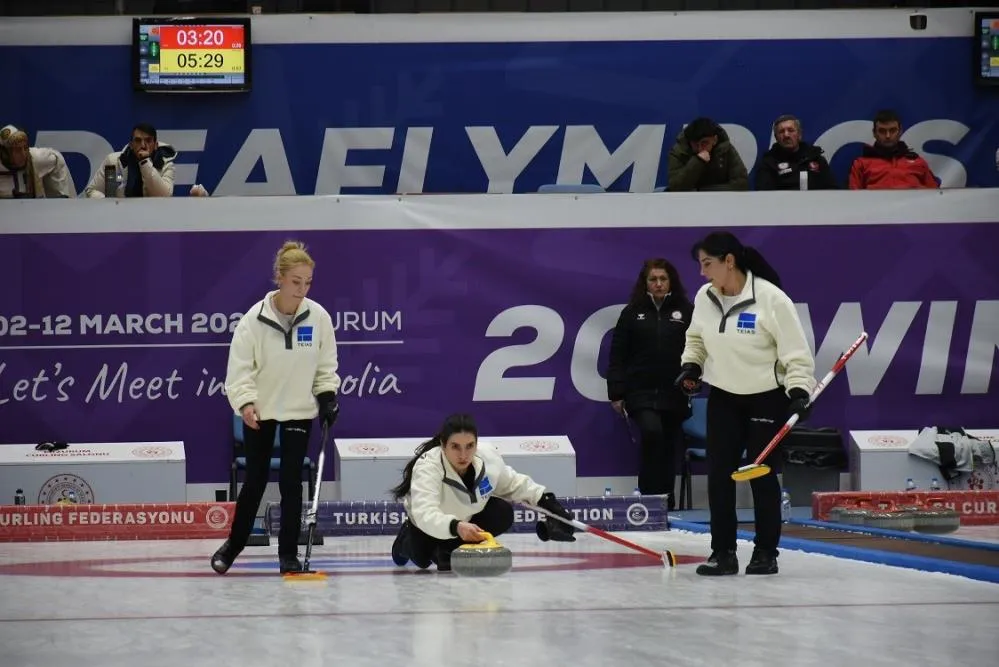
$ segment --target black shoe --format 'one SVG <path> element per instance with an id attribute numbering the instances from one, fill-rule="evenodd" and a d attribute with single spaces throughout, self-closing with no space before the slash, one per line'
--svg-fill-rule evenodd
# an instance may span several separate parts
<path id="1" fill-rule="evenodd" d="M 218 574 L 223 575 L 229 570 L 237 556 L 238 553 L 227 539 L 222 546 L 215 552 L 210 561 L 212 569 Z"/>
<path id="2" fill-rule="evenodd" d="M 281 574 L 303 572 L 303 567 L 297 556 L 292 555 L 290 556 L 279 556 L 279 565 Z"/>
<path id="3" fill-rule="evenodd" d="M 439 549 L 437 553 L 436 563 L 438 572 L 449 572 L 452 570 L 451 565 L 451 551 L 446 549 Z"/>
<path id="4" fill-rule="evenodd" d="M 704 576 L 715 576 L 734 575 L 739 573 L 739 565 L 736 553 L 733 549 L 732 551 L 713 551 L 706 563 L 699 566 L 696 570 L 696 574 Z"/>
<path id="5" fill-rule="evenodd" d="M 753 552 L 750 563 L 746 566 L 745 573 L 748 575 L 769 575 L 778 573 L 777 556 L 778 552 L 775 550 L 764 549 L 756 547 Z"/>
<path id="6" fill-rule="evenodd" d="M 410 549 L 410 523 L 407 518 L 403 523 L 393 543 L 391 553 L 392 559 L 395 565 L 401 567 L 406 565 L 410 559 L 409 555 Z"/>

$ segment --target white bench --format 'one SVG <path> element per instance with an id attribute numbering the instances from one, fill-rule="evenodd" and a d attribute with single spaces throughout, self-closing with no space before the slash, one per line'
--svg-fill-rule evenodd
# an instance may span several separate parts
<path id="1" fill-rule="evenodd" d="M 339 500 L 391 500 L 389 490 L 401 481 L 402 470 L 425 438 L 374 438 L 344 439 L 336 439 L 334 455 L 335 478 L 339 483 Z M 506 463 L 517 471 L 528 475 L 558 496 L 574 496 L 576 492 L 576 466 L 575 451 L 567 436 L 518 436 L 514 437 L 480 437 L 479 442 L 493 445 L 503 457 Z"/>
<path id="2" fill-rule="evenodd" d="M 949 487 L 935 463 L 908 453 L 908 448 L 918 435 L 919 430 L 865 430 L 867 431 L 849 431 L 850 446 L 851 489 L 855 491 L 892 490 L 905 490 L 906 478 L 912 478 L 920 491 L 930 490 L 931 478 L 937 478 L 942 488 Z M 999 488 L 995 466 L 975 471 L 974 475 L 964 474 L 949 484 L 950 489 L 969 489 L 969 481 L 973 479 L 973 489 L 992 490 Z M 966 429 L 968 434 L 988 439 L 999 444 L 999 430 Z"/>
<path id="3" fill-rule="evenodd" d="M 54 504 L 69 497 L 71 491 L 79 504 L 149 503 L 186 502 L 186 459 L 184 442 L 71 443 L 66 449 L 54 451 L 37 451 L 35 445 L 25 444 L 0 445 L 0 504 L 13 504 L 16 490 L 22 488 L 27 504 Z"/>

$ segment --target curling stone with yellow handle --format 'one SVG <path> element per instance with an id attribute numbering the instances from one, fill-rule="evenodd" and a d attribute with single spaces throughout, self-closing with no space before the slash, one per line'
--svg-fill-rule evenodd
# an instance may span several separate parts
<path id="1" fill-rule="evenodd" d="M 451 554 L 451 569 L 455 574 L 465 577 L 484 577 L 497 576 L 507 573 L 512 567 L 512 554 L 510 550 L 498 543 L 490 533 L 483 532 L 479 534 L 483 539 L 480 543 L 464 544 L 456 549 Z"/>

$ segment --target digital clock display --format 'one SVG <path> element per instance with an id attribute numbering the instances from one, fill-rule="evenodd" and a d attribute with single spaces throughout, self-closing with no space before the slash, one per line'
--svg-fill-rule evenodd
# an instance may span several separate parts
<path id="1" fill-rule="evenodd" d="M 988 80 L 999 82 L 999 15 L 988 17 L 979 18 L 978 37 L 980 47 L 978 52 L 980 68 L 980 75 L 983 80 Z"/>
<path id="2" fill-rule="evenodd" d="M 136 19 L 136 35 L 137 67 L 136 87 L 145 90 L 249 90 L 249 22 L 243 19 L 212 21 Z"/>

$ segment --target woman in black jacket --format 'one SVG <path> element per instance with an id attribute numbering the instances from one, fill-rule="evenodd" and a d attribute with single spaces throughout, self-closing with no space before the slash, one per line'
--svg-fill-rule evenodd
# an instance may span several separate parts
<path id="1" fill-rule="evenodd" d="M 693 307 L 688 298 L 675 267 L 664 258 L 645 260 L 633 289 L 629 302 L 621 312 L 613 333 L 608 372 L 608 396 L 615 411 L 635 420 L 641 434 L 641 458 L 638 482 L 642 494 L 669 494 L 668 509 L 675 509 L 676 444 L 681 438 L 682 423 L 690 414 L 688 398 L 672 382 L 680 371 L 680 360 Z"/>

